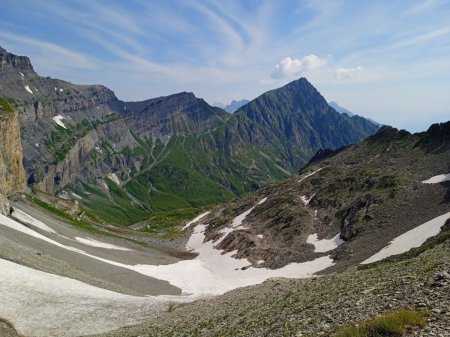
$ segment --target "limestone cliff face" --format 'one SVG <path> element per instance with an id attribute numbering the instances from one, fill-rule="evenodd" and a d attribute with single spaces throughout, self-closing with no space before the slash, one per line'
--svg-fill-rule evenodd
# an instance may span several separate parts
<path id="1" fill-rule="evenodd" d="M 23 155 L 20 134 L 20 130 L 17 111 L 13 110 L 6 100 L 0 98 L 0 213 L 4 214 L 8 212 L 9 208 L 5 197 L 23 189 L 26 187 L 25 173 L 22 161 Z"/>

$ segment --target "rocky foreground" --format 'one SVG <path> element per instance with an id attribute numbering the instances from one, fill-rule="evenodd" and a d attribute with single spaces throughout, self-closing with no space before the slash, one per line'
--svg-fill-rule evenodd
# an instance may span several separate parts
<path id="1" fill-rule="evenodd" d="M 341 327 L 355 324 L 393 310 L 407 308 L 425 313 L 427 324 L 424 328 L 416 328 L 408 331 L 407 336 L 438 336 L 442 337 L 450 335 L 450 245 L 448 225 L 446 231 L 439 236 L 441 242 L 436 245 L 428 243 L 423 248 L 391 260 L 366 267 L 353 267 L 344 272 L 327 275 L 313 279 L 272 279 L 258 286 L 242 288 L 213 299 L 203 300 L 177 307 L 141 325 L 122 329 L 115 332 L 99 335 L 97 337 L 166 336 L 333 336 Z"/>

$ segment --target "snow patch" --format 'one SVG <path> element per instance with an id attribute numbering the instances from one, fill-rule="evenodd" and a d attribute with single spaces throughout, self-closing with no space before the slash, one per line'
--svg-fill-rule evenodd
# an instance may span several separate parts
<path id="1" fill-rule="evenodd" d="M 62 121 L 62 120 L 66 118 L 60 115 L 57 115 L 52 118 L 54 122 L 65 129 L 67 129 L 65 125 Z"/>
<path id="2" fill-rule="evenodd" d="M 314 193 L 313 195 L 312 195 L 308 198 L 305 196 L 301 196 L 301 198 L 302 202 L 306 205 L 308 205 L 312 199 L 315 195 Z"/>
<path id="3" fill-rule="evenodd" d="M 11 214 L 12 217 L 21 222 L 27 224 L 45 231 L 51 233 L 56 234 L 56 232 L 51 228 L 45 224 L 29 215 L 26 213 L 20 210 L 15 208 Z"/>
<path id="4" fill-rule="evenodd" d="M 62 92 L 63 92 L 64 89 L 60 88 L 59 91 Z"/>
<path id="5" fill-rule="evenodd" d="M 74 239 L 79 242 L 90 246 L 108 249 L 118 250 L 125 251 L 132 251 L 132 249 L 127 248 L 99 241 L 88 237 L 88 238 L 75 237 Z"/>
<path id="6" fill-rule="evenodd" d="M 258 259 L 257 264 L 261 264 L 265 262 L 264 260 L 259 260 Z"/>
<path id="7" fill-rule="evenodd" d="M 221 238 L 216 242 L 217 245 L 221 243 L 230 233 L 235 231 L 238 230 L 244 229 L 246 228 L 242 226 L 242 223 L 245 219 L 253 210 L 256 206 L 261 204 L 265 202 L 267 199 L 267 197 L 258 202 L 257 204 L 246 211 L 235 217 L 231 225 L 220 230 L 219 233 L 223 234 Z"/>
<path id="8" fill-rule="evenodd" d="M 299 183 L 310 177 L 314 175 L 323 169 L 323 168 L 324 167 L 320 168 L 315 171 L 304 176 L 300 179 L 298 181 Z"/>
<path id="9" fill-rule="evenodd" d="M 263 234 L 259 234 L 256 236 L 260 239 L 263 239 L 264 237 L 264 235 Z"/>
<path id="10" fill-rule="evenodd" d="M 437 235 L 441 230 L 441 228 L 450 217 L 450 211 L 429 221 L 407 232 L 406 232 L 392 240 L 389 245 L 385 247 L 377 253 L 364 261 L 360 264 L 366 264 L 378 261 L 390 256 L 400 254 L 408 251 L 413 248 L 421 246 L 427 239 Z"/>
<path id="11" fill-rule="evenodd" d="M 308 236 L 306 242 L 314 245 L 314 251 L 317 252 L 327 252 L 332 250 L 336 248 L 344 242 L 340 237 L 340 234 L 338 234 L 334 237 L 331 239 L 325 239 L 319 240 L 318 238 L 318 234 L 316 233 Z"/>
<path id="12" fill-rule="evenodd" d="M 117 173 L 108 173 L 107 176 L 109 179 L 113 181 L 116 185 L 120 187 L 121 186 L 121 182 L 120 181 L 116 174 Z"/>
<path id="13" fill-rule="evenodd" d="M 22 78 L 24 78 L 24 74 L 21 72 L 19 72 Z"/>
<path id="14" fill-rule="evenodd" d="M 82 197 L 79 195 L 73 192 L 71 192 L 72 196 L 76 198 L 77 199 L 82 200 Z"/>
<path id="15" fill-rule="evenodd" d="M 191 226 L 192 224 L 197 222 L 210 213 L 209 211 L 207 212 L 205 212 L 199 215 L 195 218 L 187 223 L 182 229 L 183 231 Z"/>
<path id="16" fill-rule="evenodd" d="M 443 182 L 448 181 L 450 180 L 450 173 L 448 174 L 443 174 L 431 177 L 430 179 L 422 181 L 422 183 L 427 184 L 434 184 Z"/>
<path id="17" fill-rule="evenodd" d="M 35 143 L 35 147 L 38 148 L 40 147 L 39 143 Z"/>
<path id="18" fill-rule="evenodd" d="M 54 89 L 56 92 L 58 90 L 55 86 Z"/>
<path id="19" fill-rule="evenodd" d="M 24 87 L 26 91 L 32 94 L 33 94 L 32 90 L 30 89 L 29 85 L 27 85 Z"/>

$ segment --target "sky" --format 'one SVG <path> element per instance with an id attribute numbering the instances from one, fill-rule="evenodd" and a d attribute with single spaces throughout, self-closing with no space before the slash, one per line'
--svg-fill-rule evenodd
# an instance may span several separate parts
<path id="1" fill-rule="evenodd" d="M 411 131 L 424 131 L 432 123 L 450 120 L 450 0 L 377 0 L 329 1 L 260 0 L 169 0 L 161 1 L 131 0 L 89 0 L 3 0 L 0 15 L 0 46 L 15 54 L 29 56 L 38 74 L 81 84 L 103 84 L 111 88 L 121 100 L 142 100 L 183 91 L 191 92 L 212 104 L 218 102 L 228 104 L 231 100 L 252 99 L 269 90 L 277 88 L 300 77 L 306 77 L 328 101 L 333 101 L 353 112 L 380 122 Z"/>

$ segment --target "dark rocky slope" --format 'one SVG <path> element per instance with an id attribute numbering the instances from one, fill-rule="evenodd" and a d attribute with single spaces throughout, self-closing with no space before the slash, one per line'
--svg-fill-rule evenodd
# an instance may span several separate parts
<path id="1" fill-rule="evenodd" d="M 237 250 L 236 256 L 246 258 L 255 263 L 260 260 L 266 261 L 263 266 L 274 268 L 283 266 L 291 262 L 300 262 L 331 253 L 314 253 L 313 246 L 305 242 L 308 236 L 317 232 L 319 239 L 330 239 L 338 234 L 346 242 L 331 252 L 337 264 L 327 271 L 341 270 L 360 262 L 377 252 L 395 237 L 450 210 L 450 182 L 423 185 L 422 181 L 436 175 L 450 173 L 450 122 L 430 126 L 427 132 L 415 134 L 385 126 L 375 134 L 357 145 L 350 146 L 339 151 L 320 151 L 307 166 L 297 174 L 280 183 L 231 202 L 213 212 L 207 234 L 209 239 L 214 240 L 221 237 L 220 230 L 228 225 L 234 217 L 253 206 L 264 197 L 268 197 L 267 201 L 255 208 L 246 219 L 245 229 L 234 231 L 221 244 L 220 248 L 229 251 Z"/>

